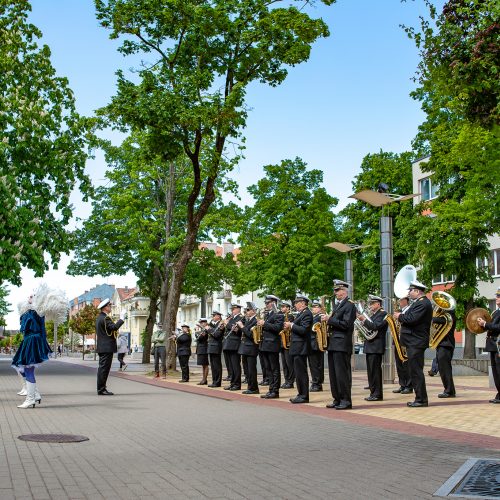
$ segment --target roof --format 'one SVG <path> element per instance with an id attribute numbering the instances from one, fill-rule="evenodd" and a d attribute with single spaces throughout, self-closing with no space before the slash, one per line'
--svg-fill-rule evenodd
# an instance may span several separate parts
<path id="1" fill-rule="evenodd" d="M 89 291 L 85 291 L 82 295 L 78 296 L 77 301 L 78 304 L 85 303 L 93 303 L 96 299 L 100 299 L 97 301 L 99 302 L 107 298 L 111 300 L 115 289 L 115 285 L 104 284 L 100 285 L 97 285 Z M 73 299 L 70 303 L 76 303 Z"/>
<path id="2" fill-rule="evenodd" d="M 137 287 L 130 288 L 126 287 L 124 288 L 116 288 L 119 297 L 121 302 L 134 297 L 138 291 Z"/>

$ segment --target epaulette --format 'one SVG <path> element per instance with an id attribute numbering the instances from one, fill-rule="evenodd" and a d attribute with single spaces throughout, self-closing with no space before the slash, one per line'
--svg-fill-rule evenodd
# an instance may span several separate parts
<path id="1" fill-rule="evenodd" d="M 349 299 L 348 298 L 348 302 L 353 303 L 351 304 L 355 304 L 355 302 L 353 300 Z"/>
<path id="2" fill-rule="evenodd" d="M 419 298 L 418 301 L 422 300 L 427 297 L 423 296 Z"/>

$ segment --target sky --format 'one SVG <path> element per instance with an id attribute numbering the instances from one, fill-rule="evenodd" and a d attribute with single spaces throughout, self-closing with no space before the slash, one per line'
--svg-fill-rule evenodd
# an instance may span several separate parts
<path id="1" fill-rule="evenodd" d="M 312 168 L 324 171 L 324 186 L 331 195 L 339 199 L 339 209 L 349 203 L 353 179 L 359 171 L 363 156 L 383 150 L 398 153 L 411 150 L 411 142 L 424 118 L 419 104 L 408 95 L 415 87 L 413 80 L 419 60 L 418 50 L 399 25 L 419 26 L 418 17 L 426 14 L 423 0 L 402 2 L 398 0 L 339 0 L 329 8 L 320 2 L 308 13 L 313 17 L 321 17 L 329 25 L 330 37 L 315 42 L 308 61 L 291 69 L 285 82 L 277 89 L 253 83 L 247 92 L 247 104 L 251 110 L 247 121 L 245 158 L 234 170 L 233 177 L 240 185 L 241 205 L 253 203 L 245 189 L 262 177 L 264 165 L 275 164 L 284 159 L 300 157 Z M 117 51 L 118 41 L 108 39 L 108 32 L 98 26 L 92 0 L 31 0 L 32 8 L 30 19 L 43 33 L 42 41 L 52 50 L 52 63 L 59 75 L 68 77 L 80 113 L 90 115 L 98 108 L 107 104 L 116 91 L 116 70 L 137 67 L 139 59 L 126 59 Z M 66 292 L 68 299 L 74 298 L 97 284 L 109 283 L 119 287 L 136 285 L 134 275 L 106 277 L 72 277 L 64 274 L 71 257 L 64 255 L 57 270 L 50 269 L 43 278 L 35 278 L 30 270 L 22 271 L 22 287 L 9 286 L 12 312 L 6 317 L 8 329 L 18 328 L 17 303 L 26 297 L 42 281 Z M 103 184 L 106 166 L 101 154 L 87 164 L 87 170 L 95 184 Z M 90 206 L 82 203 L 76 192 L 72 198 L 76 218 L 90 215 Z"/>

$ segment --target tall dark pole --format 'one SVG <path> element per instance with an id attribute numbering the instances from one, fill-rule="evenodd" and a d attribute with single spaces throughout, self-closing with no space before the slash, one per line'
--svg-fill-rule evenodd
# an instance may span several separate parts
<path id="1" fill-rule="evenodd" d="M 392 217 L 381 214 L 380 221 L 380 253 L 381 275 L 381 292 L 384 308 L 387 312 L 392 314 L 392 303 L 394 283 L 393 256 L 392 223 Z M 392 354 L 392 337 L 388 328 L 386 335 L 386 346 L 382 366 L 384 383 L 393 383 L 395 376 L 394 358 Z"/>
<path id="2" fill-rule="evenodd" d="M 353 271 L 352 260 L 349 255 L 349 253 L 346 253 L 346 256 L 344 264 L 344 281 L 348 283 L 349 284 L 348 293 L 348 297 L 352 299 L 354 296 L 354 288 Z"/>

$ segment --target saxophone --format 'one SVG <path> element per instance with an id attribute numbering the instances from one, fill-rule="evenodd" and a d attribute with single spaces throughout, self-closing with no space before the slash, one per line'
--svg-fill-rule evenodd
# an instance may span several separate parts
<path id="1" fill-rule="evenodd" d="M 291 333 L 290 329 L 283 328 L 279 333 L 279 334 L 281 338 L 282 346 L 287 350 L 289 349 L 291 341 Z M 288 323 L 288 318 L 289 314 L 285 313 L 284 321 Z"/>
<path id="2" fill-rule="evenodd" d="M 252 335 L 253 339 L 253 342 L 258 345 L 262 342 L 262 336 L 263 326 L 255 325 L 255 326 L 251 328 Z M 262 311 L 259 309 L 256 314 L 257 321 L 264 319 Z"/>
<path id="3" fill-rule="evenodd" d="M 316 334 L 316 338 L 320 352 L 324 352 L 327 348 L 328 341 L 327 338 L 327 321 L 321 321 L 313 324 L 312 329 L 315 334 Z"/>

